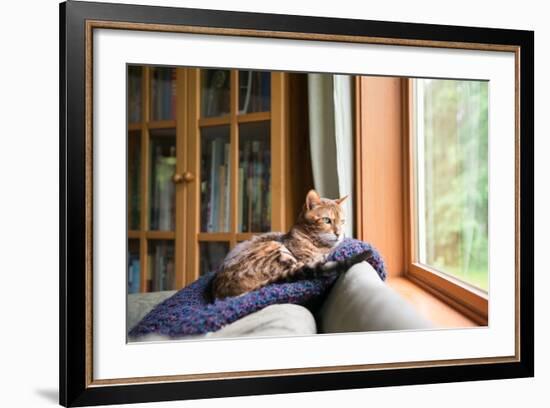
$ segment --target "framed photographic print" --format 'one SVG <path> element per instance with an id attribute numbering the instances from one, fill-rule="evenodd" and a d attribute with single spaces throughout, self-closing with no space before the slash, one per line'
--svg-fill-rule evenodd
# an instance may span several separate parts
<path id="1" fill-rule="evenodd" d="M 61 4 L 60 209 L 60 404 L 80 406 L 534 376 L 533 277 L 533 155 L 534 33 L 524 31 L 68 1 Z"/>

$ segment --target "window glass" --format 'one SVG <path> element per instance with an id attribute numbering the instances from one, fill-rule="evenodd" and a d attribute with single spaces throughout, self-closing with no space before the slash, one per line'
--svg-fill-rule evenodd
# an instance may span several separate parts
<path id="1" fill-rule="evenodd" d="M 417 258 L 419 262 L 483 290 L 488 288 L 488 82 L 481 81 L 417 79 L 415 83 L 416 137 L 416 168 L 417 248 Z"/>

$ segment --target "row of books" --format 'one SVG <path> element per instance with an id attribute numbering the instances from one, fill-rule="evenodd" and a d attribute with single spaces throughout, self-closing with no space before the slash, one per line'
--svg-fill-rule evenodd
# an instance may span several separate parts
<path id="1" fill-rule="evenodd" d="M 172 179 L 176 166 L 176 153 L 174 145 L 168 146 L 159 144 L 154 145 L 154 152 L 151 177 L 152 183 L 150 210 L 150 230 L 173 230 L 175 222 L 175 187 Z"/>
<path id="2" fill-rule="evenodd" d="M 128 205 L 129 217 L 128 215 L 129 228 L 134 230 L 139 229 L 140 223 L 140 202 L 141 198 L 140 193 L 140 157 L 139 138 L 134 138 L 130 137 L 128 140 L 128 194 L 129 198 Z"/>
<path id="3" fill-rule="evenodd" d="M 202 187 L 203 216 L 202 229 L 205 232 L 228 232 L 230 227 L 229 223 L 230 217 L 230 184 L 229 155 L 230 145 L 225 138 L 214 138 L 209 144 L 209 149 L 206 150 L 205 164 L 203 170 L 207 171 L 206 176 L 203 180 Z"/>
<path id="4" fill-rule="evenodd" d="M 176 70 L 172 68 L 156 68 L 152 70 L 151 103 L 151 116 L 153 120 L 168 120 L 176 118 Z"/>
<path id="5" fill-rule="evenodd" d="M 270 152 L 269 139 L 256 139 L 254 140 L 242 140 L 242 145 L 239 172 L 239 183 L 240 189 L 239 193 L 238 208 L 239 219 L 238 223 L 240 232 L 261 232 L 270 230 L 271 220 L 270 156 Z"/>
<path id="6" fill-rule="evenodd" d="M 247 71 L 241 71 L 239 75 L 239 113 L 241 114 L 253 112 L 262 112 L 270 110 L 270 98 L 271 76 L 269 72 Z"/>
<path id="7" fill-rule="evenodd" d="M 148 264 L 147 292 L 151 292 L 169 290 L 173 290 L 175 282 L 175 271 L 173 247 L 169 244 L 164 244 L 158 243 L 153 249 L 147 258 Z"/>
<path id="8" fill-rule="evenodd" d="M 271 199 L 270 178 L 270 155 L 269 140 L 259 140 L 243 140 L 238 175 L 239 188 L 238 211 L 239 219 L 238 224 L 240 232 L 257 232 L 270 230 Z M 207 146 L 203 159 L 203 180 L 201 184 L 202 232 L 228 232 L 230 228 L 230 173 L 229 158 L 230 144 L 223 138 L 214 138 Z M 175 221 L 175 187 L 171 179 L 176 167 L 175 146 L 170 146 L 168 155 L 164 155 L 163 146 L 157 145 L 154 150 L 151 178 L 150 230 L 173 230 Z M 131 225 L 139 226 L 139 193 L 133 189 L 130 196 L 131 209 L 130 220 Z M 135 184 L 138 177 L 132 177 Z"/>
<path id="9" fill-rule="evenodd" d="M 269 231 L 271 222 L 270 161 L 270 148 L 268 139 L 243 140 L 238 174 L 239 180 L 238 214 L 239 218 L 238 224 L 240 232 L 252 232 Z M 203 168 L 204 176 L 201 184 L 202 200 L 202 214 L 201 231 L 206 232 L 230 232 L 230 177 L 229 156 L 230 144 L 223 138 L 214 138 L 207 146 L 203 154 Z"/>
<path id="10" fill-rule="evenodd" d="M 151 115 L 153 120 L 168 120 L 176 118 L 176 70 L 172 68 L 153 68 L 152 72 L 151 95 Z M 271 76 L 269 72 L 243 71 L 240 76 L 239 93 L 239 113 L 270 111 L 270 96 Z M 206 117 L 227 115 L 230 110 L 229 77 L 229 70 L 208 70 L 204 80 L 203 92 L 202 115 Z M 142 97 L 141 86 L 142 82 L 141 75 L 141 67 L 130 67 L 128 73 L 128 119 L 131 124 L 141 121 L 141 103 Z"/>
<path id="11" fill-rule="evenodd" d="M 141 278 L 140 265 L 139 254 L 133 253 L 129 251 L 128 254 L 128 275 L 127 280 L 128 290 L 128 294 L 140 292 L 140 282 Z"/>

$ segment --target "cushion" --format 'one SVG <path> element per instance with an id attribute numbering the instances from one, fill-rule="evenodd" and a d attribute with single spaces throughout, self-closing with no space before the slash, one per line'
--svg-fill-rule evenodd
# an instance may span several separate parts
<path id="1" fill-rule="evenodd" d="M 176 293 L 176 291 L 159 291 L 157 292 L 141 293 L 129 294 L 127 298 L 127 302 L 126 325 L 127 329 L 134 327 L 144 316 L 152 310 L 155 306 Z"/>
<path id="2" fill-rule="evenodd" d="M 347 332 L 422 329 L 431 328 L 432 324 L 425 318 L 416 312 L 412 306 L 396 292 L 384 283 L 371 265 L 365 261 L 353 266 L 345 273 L 340 276 L 332 288 L 319 314 L 321 330 L 326 333 Z"/>
<path id="3" fill-rule="evenodd" d="M 317 328 L 313 314 L 303 306 L 292 304 L 278 304 L 269 306 L 259 311 L 244 317 L 224 327 L 218 331 L 206 334 L 206 338 L 243 337 L 282 336 L 312 335 L 317 333 Z"/>
<path id="4" fill-rule="evenodd" d="M 305 306 L 312 310 L 316 310 L 324 300 L 330 288 L 337 278 L 337 274 L 333 273 L 321 278 L 300 280 L 292 282 L 274 283 L 240 296 L 212 300 L 210 287 L 216 272 L 208 272 L 158 305 L 130 330 L 129 335 L 134 338 L 156 334 L 173 338 L 216 331 L 229 324 L 271 305 L 289 303 Z M 367 243 L 351 239 L 346 239 L 329 254 L 329 260 L 333 261 L 344 260 L 372 249 L 367 260 L 374 268 L 381 278 L 385 278 L 384 264 L 378 252 Z"/>
<path id="5" fill-rule="evenodd" d="M 297 336 L 312 335 L 317 333 L 316 323 L 314 318 L 310 311 L 301 306 L 292 304 L 279 304 L 269 306 L 259 311 L 244 317 L 230 324 L 215 332 L 180 337 L 180 339 L 186 340 L 212 338 L 255 337 L 278 336 Z M 130 338 L 131 342 L 138 341 L 163 341 L 170 340 L 170 337 L 153 333 L 136 339 Z M 133 304 L 136 301 L 142 304 L 148 303 L 141 298 L 141 302 L 136 298 L 155 294 L 153 293 L 147 293 L 133 296 Z M 166 292 L 157 292 L 161 297 L 166 295 Z M 156 298 L 149 296 L 152 299 Z"/>

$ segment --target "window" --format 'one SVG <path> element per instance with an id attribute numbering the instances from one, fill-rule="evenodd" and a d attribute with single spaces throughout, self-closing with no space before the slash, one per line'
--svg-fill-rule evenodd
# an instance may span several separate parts
<path id="1" fill-rule="evenodd" d="M 409 168 L 410 172 L 411 240 L 411 259 L 410 274 L 451 295 L 460 303 L 486 318 L 487 293 L 489 288 L 488 269 L 488 83 L 483 81 L 424 79 L 411 80 L 412 94 Z"/>
<path id="2" fill-rule="evenodd" d="M 440 80 L 421 79 L 416 81 L 415 106 L 416 115 L 415 180 L 416 184 L 418 257 L 419 262 L 457 278 L 469 284 L 484 290 L 488 288 L 488 114 L 487 106 L 488 96 L 488 82 L 474 81 Z"/>
<path id="3" fill-rule="evenodd" d="M 419 289 L 415 294 L 416 299 L 426 298 L 425 290 L 449 305 L 459 316 L 479 325 L 487 325 L 489 288 L 488 261 L 488 81 L 447 80 L 357 76 L 355 91 L 356 100 L 355 147 L 356 154 L 355 187 L 358 238 L 370 242 L 384 255 L 390 283 L 399 291 L 403 287 Z M 456 322 L 463 327 L 464 319 Z"/>

